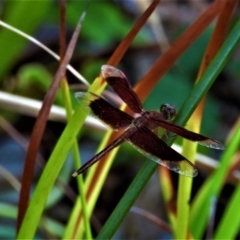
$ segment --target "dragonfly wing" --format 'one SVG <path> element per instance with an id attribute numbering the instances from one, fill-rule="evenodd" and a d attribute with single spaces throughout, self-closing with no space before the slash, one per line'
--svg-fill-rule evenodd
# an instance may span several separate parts
<path id="1" fill-rule="evenodd" d="M 101 121 L 102 123 L 115 130 L 123 130 L 129 127 L 129 126 L 132 122 L 133 118 L 127 114 L 113 106 L 105 100 L 99 96 L 93 93 L 89 92 L 78 92 L 74 94 L 80 105 L 86 113 Z"/>
<path id="2" fill-rule="evenodd" d="M 143 108 L 142 104 L 137 95 L 133 90 L 129 82 L 123 72 L 116 68 L 112 66 L 108 65 L 103 65 L 101 69 L 101 71 L 102 75 L 107 82 L 112 88 L 119 96 L 129 107 L 133 112 L 137 113 L 141 113 Z"/>
<path id="3" fill-rule="evenodd" d="M 195 177 L 198 173 L 196 167 L 188 160 L 170 147 L 164 142 L 160 139 L 148 129 L 145 127 L 141 127 L 130 135 L 126 139 L 129 143 L 141 153 L 152 160 L 165 167 L 173 171 L 185 176 L 190 177 Z"/>
<path id="4" fill-rule="evenodd" d="M 180 126 L 174 124 L 170 122 L 165 121 L 160 119 L 154 119 L 150 118 L 148 121 L 148 122 L 163 128 L 168 130 L 184 138 L 198 143 L 201 145 L 212 148 L 219 149 L 225 149 L 225 147 L 222 143 L 218 141 L 202 135 L 196 133 L 188 130 Z"/>

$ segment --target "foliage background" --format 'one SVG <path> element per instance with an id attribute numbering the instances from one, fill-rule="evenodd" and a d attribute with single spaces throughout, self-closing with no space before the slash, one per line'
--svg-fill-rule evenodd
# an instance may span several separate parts
<path id="1" fill-rule="evenodd" d="M 143 11 L 140 5 L 140 1 L 91 1 L 80 34 L 79 40 L 70 63 L 91 83 L 99 74 L 101 65 L 106 63 L 117 46 L 132 27 Z M 15 233 L 19 193 L 26 151 L 35 120 L 36 115 L 33 111 L 25 114 L 29 106 L 14 107 L 14 103 L 9 105 L 11 98 L 4 102 L 1 97 L 0 114 L 1 134 L 0 138 L 1 192 L 0 196 L 1 212 L 1 220 L 0 234 L 1 238 L 15 238 Z M 167 1 L 160 4 L 156 11 L 158 17 L 156 25 L 149 21 L 139 33 L 118 65 L 125 73 L 134 86 L 169 46 L 176 41 L 179 37 L 210 4 L 203 1 L 191 2 L 175 2 Z M 50 85 L 59 63 L 38 47 L 29 41 L 2 27 L 0 31 L 0 51 L 1 61 L 0 68 L 1 96 L 5 92 L 42 101 Z M 236 49 L 233 56 L 219 76 L 208 94 L 203 116 L 201 133 L 224 142 L 239 116 L 240 97 L 238 92 L 239 86 L 239 49 Z M 174 105 L 179 109 L 192 91 L 201 61 L 214 28 L 214 23 L 184 53 L 151 92 L 143 105 L 148 109 L 157 109 L 161 103 L 168 102 Z M 1 20 L 36 38 L 57 53 L 59 50 L 59 6 L 57 2 L 51 1 L 1 1 L 0 6 L 0 15 Z M 127 144 L 123 144 L 106 179 L 105 183 L 97 202 L 91 220 L 93 236 L 96 236 L 145 161 L 143 156 L 139 154 Z M 72 154 L 69 154 L 62 169 L 57 182 L 49 198 L 41 220 L 41 228 L 36 232 L 36 237 L 63 237 L 78 193 L 76 180 L 70 176 L 74 170 Z M 168 231 L 164 230 L 154 221 L 149 221 L 146 216 L 140 217 L 133 208 L 128 214 L 121 226 L 115 234 L 115 238 L 167 238 L 173 236 Z M 163 198 L 162 189 L 159 184 L 157 173 L 155 173 L 134 205 L 155 214 L 159 218 L 168 222 L 169 217 Z M 48 122 L 42 139 L 32 187 L 33 192 L 41 174 L 44 164 L 50 156 L 59 138 L 65 127 L 65 123 L 59 120 Z M 79 140 L 82 162 L 87 161 L 95 152 L 103 135 L 103 131 L 98 129 L 86 126 L 82 129 Z M 214 222 L 210 221 L 209 226 L 213 223 L 213 231 L 219 222 L 239 179 L 230 175 L 219 196 L 213 202 Z M 68 43 L 80 16 L 86 7 L 86 1 L 68 1 L 66 7 L 66 17 L 67 31 L 66 38 Z M 74 108 L 78 106 L 72 94 L 79 89 L 87 89 L 68 71 L 67 78 L 71 89 L 71 97 Z M 200 187 L 208 177 L 209 166 L 205 166 L 193 182 L 193 196 L 198 192 Z M 162 25 L 168 43 L 156 37 L 156 33 L 153 29 Z M 201 148 L 201 152 L 212 156 L 218 159 L 222 152 Z M 64 98 L 59 90 L 54 103 L 58 105 L 64 107 Z M 239 8 L 234 12 L 229 31 L 238 19 Z M 177 187 L 177 175 L 173 174 L 173 186 Z M 181 140 L 177 139 L 178 144 Z"/>

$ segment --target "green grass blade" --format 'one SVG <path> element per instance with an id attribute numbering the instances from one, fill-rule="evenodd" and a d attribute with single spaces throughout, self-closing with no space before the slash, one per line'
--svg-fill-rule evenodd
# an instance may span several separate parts
<path id="1" fill-rule="evenodd" d="M 38 184 L 34 192 L 32 197 L 23 222 L 21 228 L 17 237 L 19 239 L 32 239 L 38 226 L 45 205 L 49 194 L 50 193 L 57 178 L 68 153 L 79 131 L 80 127 L 83 123 L 86 116 L 82 109 L 79 107 L 72 116 L 61 136 L 49 159 L 41 176 Z"/>
<path id="2" fill-rule="evenodd" d="M 177 212 L 176 227 L 174 233 L 175 231 L 175 239 L 185 239 L 187 238 L 187 234 L 189 223 L 190 204 L 189 204 L 191 196 L 191 192 L 193 179 L 192 178 L 188 178 L 180 175 L 179 178 L 178 190 L 177 203 Z M 195 156 L 197 149 L 197 144 L 193 142 L 188 141 L 184 139 L 183 144 L 183 148 L 182 155 L 193 162 L 194 163 Z M 188 129 L 192 131 L 194 131 L 193 121 L 189 121 L 188 124 Z"/>
<path id="3" fill-rule="evenodd" d="M 81 220 L 79 225 L 78 223 L 79 221 L 79 214 L 83 211 L 87 211 L 86 215 L 90 216 L 93 210 L 93 209 L 101 188 L 100 186 L 102 185 L 107 173 L 101 173 L 101 177 L 97 183 L 99 187 L 98 186 L 99 191 L 93 191 L 96 196 L 96 198 L 90 198 L 87 203 L 87 209 L 83 207 L 84 205 L 77 202 L 75 204 L 70 217 L 63 236 L 64 239 L 71 238 L 79 238 L 83 232 L 84 231 L 86 231 L 86 226 L 84 230 L 83 229 L 83 225 Z M 97 77 L 91 86 L 90 85 L 89 91 L 96 93 L 100 95 L 106 85 L 106 82 L 102 82 L 102 81 L 101 77 Z M 91 180 L 89 177 L 89 173 L 85 181 L 84 189 L 88 189 Z M 101 149 L 103 143 L 104 146 L 106 140 L 109 136 L 110 131 L 108 131 L 104 140 L 99 148 Z M 82 194 L 87 192 L 81 189 L 81 196 L 85 194 Z M 79 176 L 75 179 L 78 181 L 83 176 Z M 77 169 L 80 168 L 80 165 L 75 168 Z M 79 201 L 79 196 L 75 201 Z M 91 170 L 96 166 L 94 166 L 89 170 Z M 114 150 L 110 152 L 113 154 Z M 75 227 L 76 223 L 78 225 Z"/>
<path id="4" fill-rule="evenodd" d="M 62 94 L 64 99 L 65 106 L 68 122 L 71 118 L 73 112 L 71 100 L 70 95 L 69 87 L 66 79 L 64 78 L 61 83 Z M 83 219 L 85 230 L 87 240 L 88 239 L 92 239 L 92 237 L 90 225 L 90 216 L 88 215 L 87 206 L 85 198 L 85 194 L 81 194 L 80 197 L 80 201 L 82 206 L 83 212 Z M 74 164 L 76 169 L 80 168 L 80 163 L 81 163 L 77 140 L 75 139 L 73 143 L 72 149 L 74 160 Z M 84 193 L 85 192 L 83 179 L 82 175 L 77 178 L 78 188 L 80 193 Z"/>
<path id="5" fill-rule="evenodd" d="M 239 208 L 240 196 L 240 184 L 238 184 L 237 188 L 236 188 L 234 193 L 229 202 L 227 208 L 224 213 L 222 217 L 218 227 L 216 231 L 213 239 L 235 239 L 240 227 L 240 214 L 236 214 L 236 210 L 240 209 Z"/>
<path id="6" fill-rule="evenodd" d="M 193 234 L 196 239 L 200 239 L 204 232 L 209 217 L 211 202 L 212 197 L 218 196 L 224 182 L 225 178 L 228 173 L 232 158 L 237 149 L 239 145 L 240 137 L 240 126 L 232 138 L 227 147 L 223 155 L 219 166 L 215 173 L 211 176 L 208 179 L 204 184 L 201 189 L 196 196 L 193 202 L 192 206 L 192 210 L 190 216 L 191 217 L 190 224 L 190 228 Z"/>
<path id="7" fill-rule="evenodd" d="M 205 73 L 200 80 L 194 87 L 189 97 L 181 108 L 177 117 L 175 123 L 182 125 L 184 125 L 200 101 L 201 99 L 211 86 L 218 75 L 225 65 L 229 59 L 232 53 L 235 49 L 239 41 L 240 35 L 240 20 L 239 20 L 224 43 L 222 47 L 207 69 L 206 69 Z M 96 239 L 110 239 L 113 235 L 136 199 L 157 167 L 158 165 L 153 162 L 149 161 L 140 171 L 136 177 L 131 184 L 112 214 L 109 218 Z"/>

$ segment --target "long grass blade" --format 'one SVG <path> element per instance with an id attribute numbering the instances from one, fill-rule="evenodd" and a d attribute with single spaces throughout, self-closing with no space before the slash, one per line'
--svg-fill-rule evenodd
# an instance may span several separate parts
<path id="1" fill-rule="evenodd" d="M 20 227 L 22 222 L 28 205 L 29 195 L 33 173 L 35 162 L 36 157 L 41 138 L 46 124 L 47 118 L 57 90 L 64 75 L 66 70 L 66 66 L 70 60 L 75 46 L 80 29 L 82 20 L 81 18 L 74 33 L 71 41 L 65 56 L 55 76 L 54 80 L 50 89 L 46 96 L 40 111 L 33 130 L 29 147 L 26 158 L 26 161 L 24 169 L 22 187 L 20 195 L 19 205 L 18 224 L 18 228 Z M 23 238 L 25 238 L 23 233 L 29 232 L 29 227 L 23 224 L 20 231 L 23 235 Z M 32 235 L 36 229 L 37 225 L 36 219 L 31 222 L 35 222 L 35 228 L 32 229 Z M 49 188 L 52 187 L 51 185 L 48 185 Z"/>
<path id="2" fill-rule="evenodd" d="M 227 146 L 225 151 L 220 161 L 220 165 L 213 175 L 212 174 L 204 184 L 194 199 L 191 210 L 190 217 L 190 228 L 194 237 L 197 239 L 201 239 L 206 226 L 210 211 L 210 206 L 211 206 L 210 202 L 213 197 L 217 197 L 219 194 L 225 179 L 228 173 L 233 156 L 239 146 L 240 132 L 240 128 L 239 126 L 231 140 Z"/>
<path id="3" fill-rule="evenodd" d="M 240 184 L 238 184 L 231 198 L 223 215 L 215 233 L 213 239 L 235 239 L 240 227 L 240 214 L 236 214 L 236 210 L 239 209 L 240 195 Z M 240 138 L 237 140 L 240 141 Z"/>
<path id="4" fill-rule="evenodd" d="M 222 4 L 221 12 L 218 18 L 214 31 L 210 40 L 199 70 L 196 82 L 198 81 L 211 61 L 218 51 L 224 41 L 231 17 L 236 6 L 237 2 L 230 0 L 233 4 L 229 4 L 229 1 L 224 1 L 218 4 Z M 188 233 L 189 219 L 190 206 L 189 202 L 190 200 L 192 183 L 192 179 L 184 178 L 183 176 L 179 176 L 178 196 L 177 205 L 177 216 L 175 236 L 176 239 L 185 239 L 191 233 Z M 194 132 L 199 132 L 200 129 L 203 112 L 205 101 L 205 96 L 201 101 L 197 108 L 188 122 L 187 127 L 190 130 Z M 197 149 L 197 145 L 184 139 L 183 144 L 183 156 L 190 160 L 194 161 Z"/>

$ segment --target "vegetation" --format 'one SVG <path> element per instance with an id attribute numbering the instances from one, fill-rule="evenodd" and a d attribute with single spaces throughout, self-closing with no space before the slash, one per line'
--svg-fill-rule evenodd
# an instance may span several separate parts
<path id="1" fill-rule="evenodd" d="M 208 5 L 203 5 L 205 10 L 199 11 L 195 20 L 187 23 L 175 20 L 175 24 L 167 33 L 171 45 L 154 38 L 152 33 L 157 33 L 155 29 L 160 29 L 160 20 L 161 6 L 174 11 L 174 5 L 164 5 L 158 0 L 151 1 L 137 13 L 128 6 L 120 5 L 113 1 L 61 1 L 57 4 L 52 1 L 39 1 L 34 3 L 27 1 L 5 1 L 0 4 L 2 10 L 0 24 L 0 78 L 1 84 L 0 99 L 1 103 L 0 124 L 1 128 L 0 167 L 1 174 L 0 217 L 2 223 L 0 227 L 0 238 L 30 239 L 34 238 L 97 239 L 124 238 L 145 238 L 139 235 L 128 236 L 122 223 L 132 211 L 152 220 L 141 229 L 136 229 L 139 233 L 143 230 L 148 234 L 147 226 L 156 225 L 158 238 L 188 239 L 192 238 L 233 239 L 239 237 L 240 215 L 236 213 L 240 197 L 239 177 L 235 174 L 239 166 L 240 121 L 232 116 L 233 121 L 227 132 L 220 131 L 221 127 L 222 101 L 210 91 L 212 85 L 220 86 L 221 76 L 231 76 L 238 85 L 239 63 L 235 56 L 240 38 L 240 20 L 236 17 L 239 9 L 235 9 L 238 2 L 232 0 L 216 1 Z M 99 74 L 101 65 L 106 63 L 126 70 L 126 75 L 138 79 L 136 84 L 132 83 L 136 92 L 147 108 L 156 109 L 163 102 L 170 102 L 176 106 L 179 110 L 174 123 L 199 133 L 203 120 L 203 133 L 227 144 L 224 152 L 211 152 L 205 149 L 199 149 L 205 155 L 215 154 L 220 163 L 213 167 L 208 164 L 195 163 L 199 170 L 199 176 L 193 179 L 170 174 L 168 170 L 147 159 L 143 164 L 139 158 L 145 159 L 125 144 L 120 150 L 116 148 L 88 171 L 86 175 L 72 178 L 72 173 L 79 168 L 82 161 L 80 155 L 85 159 L 94 154 L 94 144 L 102 134 L 102 128 L 92 125 L 87 127 L 83 124 L 87 116 L 79 106 L 74 98 L 75 86 L 101 95 L 107 85 Z M 197 145 L 185 141 L 181 142 L 179 138 L 167 138 L 164 133 L 163 138 L 170 146 L 174 141 L 182 146 L 182 154 L 194 162 L 196 157 Z M 159 180 L 154 185 L 155 193 L 150 193 L 147 204 L 140 204 L 143 209 L 135 210 L 140 196 L 157 173 Z M 54 60 L 38 43 L 34 42 L 35 37 L 59 53 L 59 62 Z M 104 149 L 118 134 L 109 130 L 105 134 L 97 150 Z M 67 122 L 63 123 L 59 113 L 53 121 L 51 108 L 55 104 L 65 109 Z M 218 219 L 219 207 L 223 196 L 227 199 Z M 155 204 L 154 197 L 163 195 L 164 203 Z M 76 68 L 77 72 L 70 70 L 65 74 L 69 62 Z M 98 229 L 96 222 L 103 208 L 104 212 Z M 147 212 L 154 206 L 157 210 L 152 218 Z M 105 183 L 113 184 L 114 191 L 110 192 Z M 155 25 L 150 16 L 157 17 L 159 23 Z M 239 96 L 235 99 L 233 95 L 234 103 L 239 108 Z M 163 28 L 167 29 L 168 21 L 163 19 Z M 231 189 L 231 194 L 224 196 L 225 189 Z M 166 208 L 167 218 L 159 213 Z M 135 223 L 131 222 L 128 227 L 133 231 Z M 102 200 L 105 196 L 114 206 Z M 140 1 L 135 1 L 136 6 L 140 6 Z M 229 96 L 226 88 L 224 97 Z M 37 98 L 42 105 L 38 106 Z M 41 109 L 36 115 L 36 109 Z M 124 185 L 124 189 L 117 188 Z M 103 201 L 103 207 L 99 207 Z"/>

